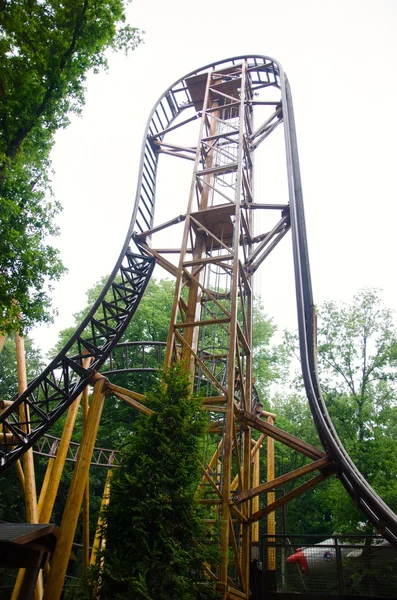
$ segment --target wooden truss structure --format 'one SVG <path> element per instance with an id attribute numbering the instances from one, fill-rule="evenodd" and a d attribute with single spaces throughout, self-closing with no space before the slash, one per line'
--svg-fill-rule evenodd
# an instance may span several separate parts
<path id="1" fill-rule="evenodd" d="M 257 68 L 244 61 L 231 67 L 212 70 L 186 79 L 185 84 L 200 121 L 197 144 L 192 146 L 167 141 L 167 130 L 160 130 L 149 139 L 156 156 L 164 154 L 191 161 L 193 169 L 180 247 L 176 247 L 172 230 L 182 219 L 173 220 L 142 232 L 135 239 L 140 248 L 175 277 L 175 292 L 165 359 L 166 366 L 176 358 L 183 361 L 191 376 L 192 387 L 204 396 L 203 407 L 210 412 L 213 422 L 211 429 L 215 451 L 203 471 L 202 485 L 207 487 L 206 497 L 200 492 L 202 503 L 209 507 L 209 514 L 219 519 L 219 541 L 222 559 L 217 572 L 212 574 L 226 598 L 248 598 L 252 542 L 259 532 L 252 524 L 269 514 L 268 531 L 275 534 L 274 510 L 279 506 L 318 483 L 333 472 L 332 462 L 324 453 L 278 429 L 273 422 L 274 416 L 264 412 L 253 395 L 253 367 L 252 330 L 253 300 L 252 285 L 254 273 L 290 229 L 289 205 L 256 202 L 253 181 L 254 152 L 283 121 L 281 99 L 275 97 L 276 86 L 269 82 L 253 82 L 252 73 Z M 313 459 L 312 464 L 275 479 L 272 456 L 274 438 Z M 274 490 L 286 482 L 315 471 L 319 474 L 286 496 L 275 501 Z M 259 486 L 259 449 L 264 437 L 268 437 L 268 482 Z M 266 211 L 273 223 L 268 231 L 257 231 L 254 220 L 254 211 Z M 157 232 L 171 228 L 172 249 L 157 248 L 155 241 Z M 266 118 L 255 128 L 254 115 L 256 106 L 268 108 Z M 257 497 L 268 492 L 268 507 L 259 509 Z M 270 89 L 273 95 L 263 101 L 260 91 Z M 253 428 L 261 433 L 258 443 L 252 440 Z M 172 251 L 178 256 L 176 264 L 171 263 L 168 257 Z M 180 129 L 189 124 L 186 120 L 177 125 Z M 275 568 L 274 559 L 270 567 Z"/>

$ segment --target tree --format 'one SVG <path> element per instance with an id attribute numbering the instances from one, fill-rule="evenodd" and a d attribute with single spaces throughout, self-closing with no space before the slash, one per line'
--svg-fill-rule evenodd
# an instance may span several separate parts
<path id="1" fill-rule="evenodd" d="M 103 556 L 104 564 L 99 593 L 102 599 L 119 599 L 129 597 L 139 600 L 196 600 L 214 597 L 214 590 L 203 574 L 202 562 L 210 560 L 210 552 L 195 496 L 200 478 L 200 459 L 203 449 L 203 438 L 207 425 L 205 414 L 200 409 L 200 401 L 191 397 L 189 378 L 183 371 L 183 366 L 179 363 L 167 372 L 148 397 L 148 406 L 155 412 L 150 416 L 139 414 L 125 450 L 121 468 L 113 475 L 111 487 L 111 500 L 105 515 L 106 549 Z"/>
<path id="2" fill-rule="evenodd" d="M 336 428 L 349 454 L 363 475 L 394 511 L 397 511 L 397 470 L 394 458 L 397 452 L 397 407 L 396 403 L 397 383 L 397 333 L 394 324 L 392 311 L 383 305 L 377 290 L 366 288 L 355 294 L 351 305 L 338 307 L 332 302 L 327 303 L 321 308 L 318 341 L 320 376 L 324 391 L 325 401 Z"/>
<path id="3" fill-rule="evenodd" d="M 107 67 L 106 54 L 107 49 L 133 49 L 141 40 L 139 32 L 125 23 L 125 11 L 127 0 L 71 0 L 61 3 L 56 0 L 0 0 L 0 190 L 2 218 L 0 228 L 0 329 L 6 332 L 17 328 L 28 330 L 34 323 L 51 320 L 47 282 L 59 279 L 64 270 L 58 251 L 47 243 L 46 237 L 58 233 L 53 219 L 60 209 L 59 204 L 50 197 L 50 151 L 54 142 L 54 133 L 68 124 L 70 113 L 79 113 L 84 103 L 84 84 L 87 72 Z"/>

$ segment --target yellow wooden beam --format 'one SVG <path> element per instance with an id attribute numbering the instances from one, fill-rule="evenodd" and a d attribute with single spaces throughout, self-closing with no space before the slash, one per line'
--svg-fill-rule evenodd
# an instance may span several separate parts
<path id="1" fill-rule="evenodd" d="M 89 478 L 88 476 L 84 491 L 83 502 L 83 564 L 84 572 L 87 573 L 89 566 L 89 557 L 90 553 L 89 540 L 89 501 Z M 86 426 L 89 408 L 89 391 L 87 386 L 83 391 L 82 399 L 83 419 L 83 431 Z"/>
<path id="2" fill-rule="evenodd" d="M 28 523 L 38 523 L 37 497 L 33 453 L 32 447 L 24 453 L 22 458 L 23 486 L 26 511 L 26 519 Z M 15 332 L 18 390 L 19 396 L 27 389 L 27 380 L 24 341 L 22 336 Z M 22 429 L 25 433 L 29 433 L 30 425 L 29 427 L 30 415 L 28 404 L 21 403 L 19 411 L 19 417 Z M 16 580 L 11 598 L 11 600 L 15 600 L 19 599 L 23 584 L 24 578 L 27 574 L 25 569 L 20 569 Z M 37 578 L 34 595 L 34 600 L 41 600 L 43 589 L 43 584 L 42 573 L 40 572 Z M 21 471 L 19 473 L 20 482 L 22 480 Z M 17 468 L 17 474 L 19 469 Z"/>
<path id="3" fill-rule="evenodd" d="M 113 468 L 108 469 L 108 470 L 103 493 L 101 503 L 100 511 L 97 523 L 96 531 L 90 559 L 90 565 L 93 566 L 97 560 L 98 552 L 104 549 L 106 544 L 104 532 L 103 528 L 104 524 L 103 517 L 103 511 L 106 506 L 108 506 L 110 499 L 110 487 L 111 479 L 113 472 Z"/>
<path id="4" fill-rule="evenodd" d="M 268 435 L 267 442 L 267 481 L 269 482 L 275 480 L 274 450 L 274 439 Z M 268 570 L 276 570 L 276 549 L 269 546 L 267 556 L 267 566 Z M 267 532 L 269 536 L 275 534 L 275 510 L 267 515 Z M 267 493 L 267 504 L 270 505 L 274 503 L 275 499 L 275 492 L 273 491 Z M 268 416 L 267 421 L 270 425 L 274 425 L 274 421 L 272 416 Z M 270 543 L 276 540 L 272 537 L 268 537 L 268 542 Z"/>
<path id="5" fill-rule="evenodd" d="M 65 577 L 73 542 L 88 475 L 91 460 L 103 407 L 105 394 L 105 378 L 100 378 L 96 381 L 88 414 L 86 426 L 83 433 L 79 451 L 61 523 L 59 537 L 52 560 L 50 573 L 44 593 L 43 600 L 59 600 L 61 596 Z"/>

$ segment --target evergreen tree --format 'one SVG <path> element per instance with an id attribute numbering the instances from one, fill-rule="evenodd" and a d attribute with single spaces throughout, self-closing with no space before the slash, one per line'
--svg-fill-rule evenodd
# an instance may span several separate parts
<path id="1" fill-rule="evenodd" d="M 195 495 L 200 477 L 199 463 L 206 420 L 204 413 L 199 410 L 200 400 L 191 398 L 189 380 L 180 363 L 170 369 L 149 395 L 149 406 L 155 412 L 150 416 L 140 414 L 136 421 L 124 454 L 122 466 L 113 476 L 109 509 L 105 513 L 106 550 L 103 555 L 104 570 L 101 577 L 99 598 L 115 600 L 129 598 L 140 600 L 196 600 L 214 597 L 211 584 L 204 578 L 202 562 L 209 560 L 211 550 L 204 532 Z"/>

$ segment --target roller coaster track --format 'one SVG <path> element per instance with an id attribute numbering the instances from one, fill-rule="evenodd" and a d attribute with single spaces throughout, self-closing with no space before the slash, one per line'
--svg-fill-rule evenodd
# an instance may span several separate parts
<path id="1" fill-rule="evenodd" d="M 94 447 L 91 463 L 92 466 L 98 466 L 110 468 L 119 466 L 118 458 L 119 456 L 119 452 L 109 449 Z M 56 457 L 61 440 L 60 438 L 46 434 L 40 438 L 34 447 L 34 454 L 47 457 L 52 459 Z M 67 455 L 65 460 L 69 462 L 76 462 L 76 460 L 80 446 L 79 442 L 70 442 Z"/>
<path id="2" fill-rule="evenodd" d="M 291 224 L 301 359 L 305 387 L 315 425 L 326 453 L 336 466 L 337 474 L 347 491 L 372 523 L 392 544 L 397 546 L 397 517 L 370 487 L 348 456 L 331 422 L 321 394 L 317 373 L 315 337 L 315 320 L 296 137 L 291 95 L 288 81 L 278 61 L 262 56 L 239 56 L 211 64 L 189 74 L 176 82 L 161 97 L 150 114 L 143 146 L 136 200 L 128 233 L 118 260 L 109 279 L 92 309 L 63 349 L 38 378 L 31 382 L 27 389 L 0 417 L 0 471 L 4 471 L 41 437 L 63 413 L 84 388 L 92 375 L 107 361 L 138 306 L 154 269 L 154 256 L 150 256 L 143 241 L 147 232 L 153 233 L 156 184 L 156 174 L 159 152 L 155 150 L 154 142 L 161 145 L 164 136 L 178 127 L 174 122 L 188 108 L 196 107 L 196 113 L 185 122 L 201 118 L 202 114 L 186 80 L 216 69 L 226 73 L 244 63 L 250 78 L 253 92 L 268 87 L 281 90 L 281 100 L 273 115 L 251 139 L 251 147 L 258 145 L 283 121 L 284 125 L 289 192 L 289 208 L 280 223 L 265 240 L 260 241 L 254 252 L 263 251 L 262 259 L 286 233 Z M 161 152 L 188 158 L 185 151 L 163 145 Z M 253 261 L 247 260 L 246 276 L 250 276 L 256 268 Z M 92 363 L 88 369 L 83 367 L 83 359 L 92 356 Z M 173 273 L 172 266 L 163 259 L 162 265 Z"/>

